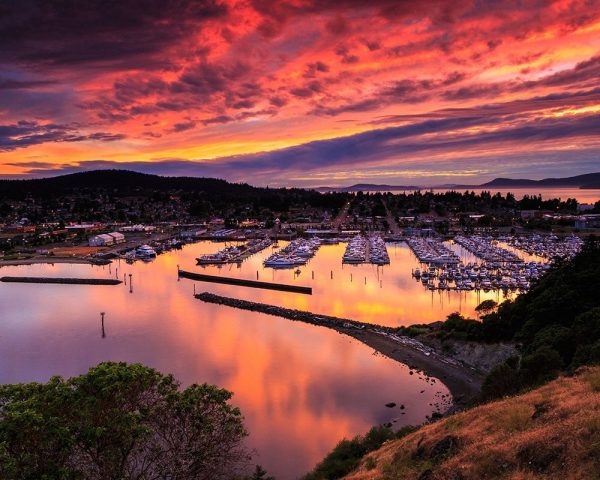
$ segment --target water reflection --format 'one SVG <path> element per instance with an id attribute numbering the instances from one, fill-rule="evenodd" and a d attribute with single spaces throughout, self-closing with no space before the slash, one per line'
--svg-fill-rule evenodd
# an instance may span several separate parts
<path id="1" fill-rule="evenodd" d="M 314 289 L 312 296 L 243 289 L 236 291 L 235 296 L 248 300 L 263 302 L 385 325 L 394 326 L 433 322 L 444 318 L 450 313 L 458 311 L 468 316 L 475 316 L 475 307 L 482 301 L 489 298 L 500 301 L 504 298 L 502 292 L 431 292 L 425 289 L 421 283 L 412 278 L 411 271 L 419 265 L 414 255 L 403 242 L 387 245 L 391 261 L 390 266 L 360 265 L 342 265 L 341 260 L 346 244 L 321 246 L 317 254 L 307 265 L 299 267 L 300 274 L 294 274 L 295 269 L 287 270 L 262 269 L 262 261 L 271 253 L 270 249 L 257 254 L 238 266 L 234 265 L 195 268 L 206 273 L 252 279 L 256 279 L 257 271 L 261 280 L 310 286 Z M 196 247 L 203 253 L 210 253 L 220 249 L 220 244 L 206 242 Z M 218 292 L 228 290 L 212 285 L 198 284 L 197 288 Z M 466 261 L 474 261 L 475 257 L 464 250 L 458 254 Z"/>
<path id="2" fill-rule="evenodd" d="M 204 242 L 161 256 L 150 264 L 115 263 L 109 267 L 59 264 L 1 268 L 0 275 L 125 277 L 128 285 L 112 286 L 1 284 L 0 382 L 44 381 L 54 374 L 73 376 L 104 360 L 136 361 L 176 375 L 184 384 L 207 381 L 235 391 L 234 402 L 242 408 L 250 434 L 249 445 L 258 451 L 258 461 L 279 478 L 293 478 L 306 471 L 344 436 L 351 437 L 379 423 L 397 420 L 396 426 L 423 421 L 440 395 L 449 393 L 438 381 L 433 387 L 401 365 L 374 353 L 361 343 L 333 331 L 265 315 L 206 304 L 192 298 L 193 282 L 177 279 L 177 265 L 194 271 L 195 257 L 218 250 L 223 245 Z M 409 275 L 416 261 L 405 245 L 390 245 L 391 266 L 341 266 L 344 245 L 324 246 L 300 272 L 263 270 L 262 261 L 270 250 L 250 258 L 240 266 L 210 267 L 205 272 L 254 279 L 258 271 L 259 279 L 310 285 L 315 291 L 311 296 L 210 284 L 196 283 L 196 288 L 220 294 L 390 325 L 435 321 L 458 309 L 469 315 L 480 300 L 474 293 L 428 292 Z M 389 402 L 406 405 L 405 413 L 383 406 Z M 106 337 L 102 337 L 101 311 L 105 313 L 104 330 Z"/>

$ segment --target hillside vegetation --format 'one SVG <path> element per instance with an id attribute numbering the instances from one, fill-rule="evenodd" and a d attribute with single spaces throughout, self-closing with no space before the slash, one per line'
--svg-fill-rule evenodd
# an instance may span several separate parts
<path id="1" fill-rule="evenodd" d="M 442 480 L 517 479 L 521 480 L 554 479 L 600 479 L 600 367 L 583 367 L 570 377 L 561 377 L 544 386 L 525 394 L 489 403 L 424 426 L 398 440 L 388 441 L 379 449 L 363 457 L 358 468 L 344 478 L 351 480 L 399 480 L 403 479 Z"/>
<path id="2" fill-rule="evenodd" d="M 518 392 L 523 389 L 539 385 L 555 377 L 561 371 L 571 372 L 581 365 L 600 364 L 600 243 L 597 238 L 590 237 L 579 254 L 569 262 L 559 263 L 528 292 L 511 301 L 505 301 L 494 311 L 483 316 L 481 322 L 463 318 L 454 313 L 441 327 L 442 335 L 486 343 L 505 342 L 516 342 L 522 355 L 509 359 L 492 370 L 484 383 L 482 391 L 483 399 L 491 399 Z"/>

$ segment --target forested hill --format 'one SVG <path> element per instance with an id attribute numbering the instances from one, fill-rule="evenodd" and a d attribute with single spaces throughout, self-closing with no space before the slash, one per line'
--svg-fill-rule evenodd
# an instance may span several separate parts
<path id="1" fill-rule="evenodd" d="M 18 200 L 30 196 L 37 198 L 66 196 L 76 194 L 84 194 L 105 193 L 115 197 L 132 196 L 130 195 L 147 196 L 155 192 L 171 193 L 176 192 L 194 194 L 201 194 L 220 201 L 235 204 L 247 202 L 257 202 L 263 205 L 273 205 L 282 207 L 293 204 L 309 204 L 317 207 L 322 204 L 339 206 L 345 202 L 341 194 L 330 194 L 325 196 L 315 191 L 293 188 L 266 188 L 256 187 L 243 183 L 231 183 L 221 179 L 193 177 L 168 177 L 146 174 L 124 170 L 97 170 L 41 179 L 13 180 L 0 180 L 0 199 L 13 199 Z"/>
<path id="2" fill-rule="evenodd" d="M 0 192 L 5 196 L 19 196 L 26 193 L 36 196 L 49 193 L 64 194 L 80 190 L 106 189 L 131 193 L 142 190 L 169 191 L 177 190 L 186 191 L 200 191 L 218 193 L 248 193 L 263 190 L 246 184 L 234 184 L 221 179 L 190 177 L 166 177 L 141 173 L 125 170 L 98 170 L 40 179 L 14 180 L 0 180 Z"/>

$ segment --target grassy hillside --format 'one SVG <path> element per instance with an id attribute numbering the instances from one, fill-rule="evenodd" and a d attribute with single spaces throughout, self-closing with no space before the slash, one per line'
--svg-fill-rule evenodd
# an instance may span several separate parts
<path id="1" fill-rule="evenodd" d="M 600 367 L 582 367 L 571 377 L 561 377 L 544 386 L 525 394 L 489 403 L 424 426 L 398 440 L 388 441 L 379 449 L 363 457 L 358 468 L 344 478 L 354 480 L 399 480 L 404 479 L 443 480 L 518 479 L 522 480 L 553 479 L 600 479 Z"/>

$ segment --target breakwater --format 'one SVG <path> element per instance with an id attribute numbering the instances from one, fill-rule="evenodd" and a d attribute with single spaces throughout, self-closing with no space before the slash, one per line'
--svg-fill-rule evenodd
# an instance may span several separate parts
<path id="1" fill-rule="evenodd" d="M 228 277 L 215 276 L 179 270 L 178 273 L 179 277 L 199 281 L 232 285 L 240 286 L 244 286 L 252 288 L 266 289 L 311 295 L 313 291 L 311 287 L 275 283 L 250 280 Z"/>
<path id="2" fill-rule="evenodd" d="M 3 277 L 0 277 L 0 282 L 13 283 L 34 283 L 57 284 L 69 284 L 92 285 L 117 285 L 122 283 L 122 280 L 112 279 L 80 278 L 67 278 L 45 277 L 18 277 L 7 276 Z"/>
<path id="3" fill-rule="evenodd" d="M 397 328 L 367 323 L 349 319 L 317 314 L 310 312 L 232 298 L 206 292 L 195 295 L 196 298 L 205 302 L 267 314 L 331 329 L 354 338 L 384 355 L 406 365 L 411 369 L 424 372 L 426 377 L 430 376 L 437 377 L 448 387 L 453 397 L 454 406 L 451 410 L 459 409 L 465 406 L 477 396 L 482 382 L 482 377 L 477 371 L 449 357 L 440 354 L 434 349 L 410 337 L 399 335 Z"/>
<path id="4" fill-rule="evenodd" d="M 381 326 L 348 319 L 325 315 L 316 314 L 311 312 L 286 308 L 273 305 L 266 304 L 237 299 L 205 292 L 196 295 L 195 297 L 205 302 L 223 305 L 246 310 L 268 314 L 315 325 L 339 329 L 349 329 L 362 330 L 367 329 L 389 334 L 397 332 L 396 328 Z"/>

